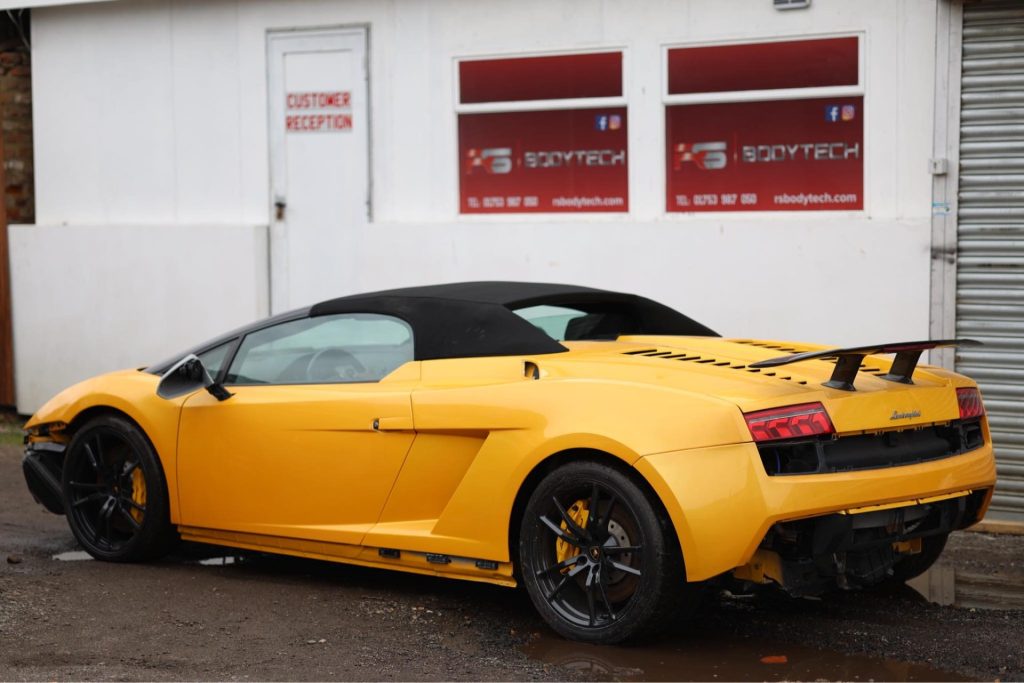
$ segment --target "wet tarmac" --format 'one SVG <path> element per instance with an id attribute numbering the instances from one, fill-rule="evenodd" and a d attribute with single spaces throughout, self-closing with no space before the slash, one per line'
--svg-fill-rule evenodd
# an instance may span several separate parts
<path id="1" fill-rule="evenodd" d="M 856 655 L 845 655 L 837 652 L 790 644 L 774 644 L 764 641 L 705 639 L 689 637 L 684 643 L 654 647 L 625 647 L 591 646 L 545 635 L 521 648 L 527 656 L 571 671 L 588 680 L 633 681 L 719 680 L 728 681 L 838 680 L 855 681 L 883 680 L 892 681 L 957 681 L 970 680 L 960 675 L 924 665 Z"/>
<path id="2" fill-rule="evenodd" d="M 844 654 L 838 651 L 751 638 L 727 640 L 689 635 L 675 643 L 663 643 L 654 647 L 600 647 L 571 642 L 553 635 L 540 635 L 521 649 L 529 657 L 573 672 L 588 680 L 633 681 L 715 680 L 758 681 L 806 680 L 889 681 L 952 681 L 971 680 L 958 673 L 927 665 L 859 654 Z M 953 606 L 970 610 L 1024 610 L 1024 581 L 1016 574 L 970 572 L 941 562 L 907 585 L 912 589 L 898 588 L 893 591 L 909 598 L 944 606 Z M 735 595 L 725 590 L 719 598 L 734 605 L 755 600 L 771 587 L 757 589 L 756 594 Z"/>
<path id="3" fill-rule="evenodd" d="M 896 681 L 952 681 L 971 680 L 957 673 L 925 665 L 863 655 L 854 655 L 799 645 L 747 639 L 727 641 L 689 636 L 676 644 L 664 644 L 654 647 L 600 647 L 570 642 L 553 635 L 540 635 L 521 649 L 531 658 L 572 671 L 589 680 L 636 681 L 710 680 L 765 681 L 801 680 Z M 923 600 L 939 605 L 984 609 L 1024 609 L 1024 588 L 1011 576 L 974 575 L 945 564 L 940 564 L 908 584 Z M 734 595 L 724 591 L 722 599 L 734 602 L 757 599 L 755 595 Z"/>
<path id="4" fill-rule="evenodd" d="M 747 639 L 724 642 L 720 639 L 686 637 L 675 644 L 662 643 L 653 647 L 620 647 L 592 646 L 565 640 L 553 634 L 538 633 L 520 650 L 528 657 L 544 665 L 554 666 L 587 680 L 618 681 L 731 680 L 739 681 L 828 680 L 868 681 L 969 681 L 962 675 L 930 666 L 789 644 Z M 960 600 L 979 602 L 970 580 L 957 582 L 957 573 L 952 566 L 938 565 L 910 584 L 925 599 L 940 605 L 957 605 L 958 587 Z M 192 557 L 181 558 L 185 563 L 208 567 L 224 567 L 271 557 L 260 554 L 204 555 L 204 547 L 197 546 Z M 987 587 L 993 607 L 1024 598 L 1019 588 L 994 581 L 988 576 Z M 85 551 L 76 550 L 53 555 L 51 559 L 64 562 L 92 560 Z M 726 600 L 741 601 L 755 596 L 727 595 Z"/>
<path id="5" fill-rule="evenodd" d="M 971 679 L 953 671 L 922 664 L 860 654 L 845 654 L 836 650 L 748 637 L 725 639 L 688 633 L 653 646 L 606 647 L 570 642 L 546 631 L 533 632 L 528 642 L 518 647 L 521 653 L 544 667 L 555 667 L 583 680 L 618 681 L 728 680 L 743 681 L 824 680 L 870 681 L 959 681 Z M 1024 588 L 1014 576 L 974 575 L 942 562 L 912 582 L 898 592 L 922 602 L 978 609 L 1024 609 Z M 249 567 L 257 571 L 281 564 L 297 563 L 330 571 L 334 566 L 257 553 L 241 552 L 224 555 L 221 548 L 188 543 L 172 562 L 201 567 Z M 755 601 L 773 588 L 762 587 L 749 594 L 734 594 L 723 590 L 719 600 L 738 605 Z M 73 550 L 51 555 L 52 561 L 77 562 L 92 559 L 85 551 Z"/>

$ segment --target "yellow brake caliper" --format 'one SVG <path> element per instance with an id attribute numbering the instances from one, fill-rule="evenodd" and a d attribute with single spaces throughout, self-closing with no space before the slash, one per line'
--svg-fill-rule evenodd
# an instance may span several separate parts
<path id="1" fill-rule="evenodd" d="M 146 501 L 146 486 L 144 476 L 141 467 L 136 467 L 132 472 L 132 493 L 131 498 L 134 503 L 141 507 L 145 507 Z M 131 516 L 139 523 L 142 524 L 143 514 L 139 508 L 132 507 L 130 511 Z"/>
<path id="2" fill-rule="evenodd" d="M 575 502 L 567 511 L 569 517 L 581 528 L 585 529 L 589 515 L 588 506 L 588 502 L 582 499 Z M 580 549 L 559 537 L 556 541 L 556 561 L 560 563 L 580 553 Z M 563 520 L 560 526 L 564 532 L 568 529 L 567 523 Z M 562 574 L 568 572 L 571 567 L 566 567 L 561 570 Z"/>

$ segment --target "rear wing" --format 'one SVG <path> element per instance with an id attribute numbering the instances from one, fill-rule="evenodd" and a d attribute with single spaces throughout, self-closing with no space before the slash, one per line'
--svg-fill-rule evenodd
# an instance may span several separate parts
<path id="1" fill-rule="evenodd" d="M 861 366 L 863 358 L 868 355 L 896 353 L 895 358 L 888 374 L 878 376 L 885 380 L 912 385 L 912 375 L 923 351 L 941 347 L 981 345 L 981 342 L 969 339 L 951 339 L 910 342 L 889 343 L 877 345 L 854 347 L 799 353 L 760 361 L 749 364 L 749 368 L 770 368 L 814 359 L 837 358 L 836 367 L 830 379 L 822 384 L 831 388 L 855 392 L 853 382 Z"/>

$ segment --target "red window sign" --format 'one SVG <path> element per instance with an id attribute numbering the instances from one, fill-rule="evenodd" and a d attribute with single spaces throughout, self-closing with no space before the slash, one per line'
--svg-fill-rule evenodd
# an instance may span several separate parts
<path id="1" fill-rule="evenodd" d="M 597 97 L 618 97 L 622 95 L 622 52 L 598 53 L 463 61 L 459 63 L 460 99 L 461 104 Z"/>
<path id="2" fill-rule="evenodd" d="M 671 49 L 668 52 L 668 91 L 669 95 L 752 90 L 859 85 L 858 37 L 820 39 Z"/>
<path id="3" fill-rule="evenodd" d="M 351 111 L 351 93 L 347 91 L 315 92 L 290 92 L 286 94 L 286 104 L 285 127 L 287 132 L 334 132 L 351 130 L 353 126 L 353 119 Z"/>
<path id="4" fill-rule="evenodd" d="M 863 208 L 863 97 L 818 98 L 814 99 L 668 106 L 666 110 L 667 154 L 667 212 L 730 211 L 858 210 Z"/>
<path id="5" fill-rule="evenodd" d="M 459 116 L 459 137 L 461 212 L 466 213 L 597 212 L 624 212 L 628 210 L 628 181 L 626 111 L 623 106 L 604 109 L 581 109 L 523 112 L 464 114 Z"/>

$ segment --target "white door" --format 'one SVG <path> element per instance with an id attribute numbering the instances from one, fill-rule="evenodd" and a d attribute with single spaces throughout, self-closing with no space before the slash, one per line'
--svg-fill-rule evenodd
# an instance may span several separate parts
<path id="1" fill-rule="evenodd" d="M 361 234 L 369 218 L 367 66 L 365 28 L 349 28 L 300 31 L 273 32 L 268 35 L 268 82 L 271 165 L 271 310 L 275 313 L 353 292 Z"/>

